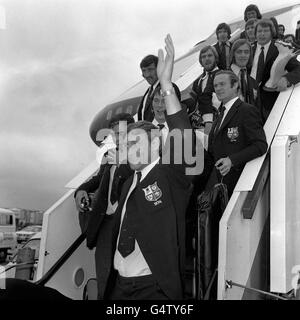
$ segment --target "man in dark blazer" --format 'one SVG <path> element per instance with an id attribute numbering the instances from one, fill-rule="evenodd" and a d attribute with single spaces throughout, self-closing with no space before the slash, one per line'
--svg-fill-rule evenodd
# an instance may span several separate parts
<path id="1" fill-rule="evenodd" d="M 156 92 L 160 90 L 160 86 L 157 75 L 157 69 L 156 71 L 158 61 L 158 57 L 154 55 L 149 55 L 141 60 L 140 66 L 142 73 L 143 78 L 149 83 L 150 87 L 146 91 L 142 99 L 138 108 L 137 116 L 137 120 L 143 120 L 152 122 L 154 118 L 152 107 L 152 102 Z M 178 87 L 173 83 L 174 88 L 179 99 L 180 100 L 181 95 Z"/>
<path id="2" fill-rule="evenodd" d="M 194 82 L 192 86 L 192 90 L 190 93 L 190 98 L 183 102 L 189 106 L 189 111 L 191 123 L 193 128 L 198 129 L 204 126 L 204 133 L 208 135 L 211 129 L 212 123 L 214 119 L 214 115 L 216 111 L 220 104 L 214 92 L 213 83 L 214 77 L 217 71 L 219 70 L 217 66 L 219 59 L 218 54 L 215 48 L 211 46 L 206 46 L 201 49 L 199 56 L 199 62 L 203 68 L 203 72 Z"/>
<path id="3" fill-rule="evenodd" d="M 293 58 L 287 63 L 286 68 L 287 74 L 282 77 L 277 84 L 276 91 L 266 91 L 264 87 L 266 83 L 270 78 L 270 73 L 274 62 L 279 54 L 278 50 L 273 39 L 276 33 L 275 28 L 271 20 L 263 19 L 256 24 L 255 31 L 257 42 L 253 47 L 254 58 L 251 73 L 251 77 L 255 79 L 259 88 L 258 94 L 259 96 L 259 101 L 263 122 L 265 122 L 272 109 L 273 106 L 280 92 L 286 90 L 287 88 L 300 82 L 300 64 L 295 57 Z"/>
<path id="4" fill-rule="evenodd" d="M 102 299 L 105 293 L 102 278 L 102 271 L 107 263 L 107 247 L 104 243 L 106 238 L 110 232 L 111 226 L 114 220 L 114 213 L 117 207 L 123 184 L 133 173 L 128 164 L 111 164 L 107 161 L 113 161 L 116 154 L 116 150 L 110 150 L 104 158 L 104 162 L 100 167 L 98 173 L 89 180 L 78 187 L 75 193 L 75 200 L 76 206 L 79 212 L 79 220 L 82 232 L 86 233 L 87 239 L 87 247 L 91 249 L 96 248 L 95 254 L 96 272 L 98 287 L 98 298 Z M 109 126 L 113 131 L 115 135 L 115 144 L 119 147 L 120 136 L 125 134 L 123 127 L 119 125 L 120 121 L 126 121 L 128 125 L 134 121 L 131 115 L 126 113 L 122 113 L 117 115 L 110 120 Z M 94 194 L 90 212 L 81 204 L 90 202 L 90 193 Z"/>
<path id="5" fill-rule="evenodd" d="M 216 30 L 216 34 L 218 42 L 214 45 L 216 49 L 219 56 L 218 68 L 221 70 L 225 70 L 229 69 L 230 65 L 229 59 L 230 51 L 232 45 L 229 40 L 231 37 L 231 30 L 229 25 L 225 23 L 222 23 L 217 26 Z"/>
<path id="6" fill-rule="evenodd" d="M 116 213 L 116 222 L 111 235 L 111 239 L 106 240 L 112 242 L 111 259 L 110 268 L 105 269 L 107 283 L 114 283 L 110 297 L 113 300 L 150 300 L 183 299 L 183 292 L 185 253 L 185 212 L 189 201 L 191 185 L 191 176 L 186 175 L 187 167 L 183 164 L 164 163 L 164 154 L 174 154 L 174 147 L 165 151 L 161 160 L 159 156 L 160 141 L 158 128 L 150 122 L 140 121 L 128 127 L 128 161 L 135 174 L 125 182 Z M 183 110 L 172 85 L 171 80 L 174 58 L 174 47 L 169 34 L 165 40 L 167 53 L 165 58 L 162 50 L 159 51 L 158 73 L 166 106 L 166 119 L 171 132 L 176 127 L 181 133 L 181 138 L 186 143 L 186 129 L 191 129 L 187 113 Z M 112 275 L 116 276 L 115 282 L 112 281 Z M 181 149 L 178 155 L 182 157 Z"/>
<path id="7" fill-rule="evenodd" d="M 245 39 L 239 39 L 234 42 L 230 54 L 230 59 L 231 65 L 230 69 L 236 74 L 239 79 L 239 91 L 238 91 L 240 99 L 245 102 L 253 105 L 257 105 L 257 90 L 258 90 L 255 79 L 253 79 L 250 75 L 252 64 L 252 49 L 250 43 Z"/>
<path id="8" fill-rule="evenodd" d="M 221 71 L 216 74 L 214 81 L 214 86 L 216 94 L 223 104 L 220 114 L 214 123 L 209 138 L 208 151 L 211 156 L 211 162 L 213 165 L 212 173 L 208 183 L 208 187 L 222 181 L 227 185 L 229 197 L 231 195 L 245 165 L 249 161 L 264 154 L 267 150 L 267 145 L 265 133 L 263 128 L 258 109 L 254 106 L 243 102 L 238 98 L 238 78 L 232 71 Z"/>

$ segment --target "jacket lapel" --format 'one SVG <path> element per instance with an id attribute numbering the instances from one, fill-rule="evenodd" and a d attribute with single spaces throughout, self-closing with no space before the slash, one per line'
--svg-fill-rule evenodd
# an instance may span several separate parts
<path id="1" fill-rule="evenodd" d="M 272 59 L 275 59 L 276 58 L 278 54 L 278 50 L 274 43 L 274 41 L 271 41 L 271 44 L 270 44 L 268 52 L 266 58 L 265 62 L 265 66 L 266 66 L 268 62 Z"/>
<path id="2" fill-rule="evenodd" d="M 121 214 L 126 197 L 131 186 L 133 181 L 134 175 L 134 174 L 127 179 L 122 188 L 122 190 L 118 205 L 117 209 L 115 213 L 117 217 L 116 216 L 116 221 L 118 228 L 120 224 Z"/>
<path id="3" fill-rule="evenodd" d="M 219 129 L 216 134 L 216 136 L 223 130 L 230 121 L 237 111 L 238 109 L 238 107 L 242 102 L 239 98 L 232 106 L 227 114 L 224 119 L 222 123 L 220 128 Z"/>

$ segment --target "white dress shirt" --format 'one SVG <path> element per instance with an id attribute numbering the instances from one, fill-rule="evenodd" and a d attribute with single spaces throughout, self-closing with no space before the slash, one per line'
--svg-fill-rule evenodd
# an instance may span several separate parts
<path id="1" fill-rule="evenodd" d="M 135 240 L 135 247 L 133 252 L 124 258 L 117 249 L 114 256 L 114 268 L 118 271 L 121 276 L 126 277 L 131 277 L 144 276 L 152 274 L 152 273 L 144 257 L 138 244 L 137 240 Z M 125 200 L 121 215 L 121 226 L 125 214 L 127 201 L 131 193 L 136 186 L 137 178 L 136 171 L 134 177 L 134 178 Z M 159 162 L 160 158 L 158 158 L 141 170 L 141 182 L 154 167 Z M 118 236 L 117 243 L 118 245 L 120 235 L 121 227 Z"/>
<path id="2" fill-rule="evenodd" d="M 257 46 L 253 61 L 253 63 L 251 71 L 251 77 L 255 79 L 256 79 L 257 73 L 258 62 L 261 51 L 261 47 L 264 47 L 264 61 L 266 61 L 266 57 L 271 43 L 271 41 L 266 44 L 262 46 L 262 45 L 257 44 Z"/>
<path id="3" fill-rule="evenodd" d="M 237 99 L 238 101 L 239 97 L 236 97 L 234 98 L 229 101 L 224 105 L 225 109 L 223 117 L 219 127 L 220 129 L 225 118 L 232 106 L 236 101 Z"/>

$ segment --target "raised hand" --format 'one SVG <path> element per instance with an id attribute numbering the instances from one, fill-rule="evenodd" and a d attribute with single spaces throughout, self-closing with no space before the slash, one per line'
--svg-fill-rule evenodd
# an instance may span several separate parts
<path id="1" fill-rule="evenodd" d="M 175 52 L 173 42 L 171 36 L 168 34 L 165 39 L 165 45 L 166 55 L 164 58 L 164 51 L 161 49 L 159 49 L 158 54 L 157 77 L 158 76 L 162 89 L 166 89 L 171 83 L 174 61 Z"/>

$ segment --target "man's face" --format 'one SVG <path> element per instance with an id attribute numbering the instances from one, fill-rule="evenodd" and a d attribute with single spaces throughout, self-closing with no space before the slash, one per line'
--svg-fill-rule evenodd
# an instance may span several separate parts
<path id="1" fill-rule="evenodd" d="M 269 26 L 265 27 L 263 27 L 260 25 L 257 26 L 256 38 L 259 45 L 265 45 L 270 41 L 272 40 L 272 33 Z"/>
<path id="2" fill-rule="evenodd" d="M 246 12 L 246 16 L 247 20 L 251 19 L 252 18 L 256 18 L 257 20 L 257 12 L 255 10 L 251 10 Z"/>
<path id="3" fill-rule="evenodd" d="M 278 30 L 279 35 L 284 35 L 284 29 L 281 25 L 280 27 L 279 25 Z"/>
<path id="4" fill-rule="evenodd" d="M 126 122 L 122 122 L 112 127 L 112 131 L 113 130 L 115 135 L 114 138 L 114 142 L 119 150 L 120 144 L 123 144 L 126 138 L 127 132 L 127 124 Z M 122 148 L 122 145 L 121 146 Z"/>
<path id="5" fill-rule="evenodd" d="M 202 53 L 200 59 L 201 59 L 200 63 L 207 72 L 211 71 L 215 68 L 216 64 L 215 57 L 211 49 L 210 49 L 204 53 Z"/>
<path id="6" fill-rule="evenodd" d="M 223 29 L 219 29 L 217 33 L 217 37 L 220 42 L 227 42 L 228 40 L 228 34 L 226 30 L 227 29 L 221 28 Z"/>
<path id="7" fill-rule="evenodd" d="M 226 103 L 232 99 L 237 96 L 237 88 L 238 84 L 237 83 L 233 85 L 233 87 L 232 88 L 230 78 L 228 74 L 219 74 L 221 75 L 216 75 L 214 81 L 214 87 L 217 98 L 225 104 Z"/>
<path id="8" fill-rule="evenodd" d="M 154 143 L 150 143 L 147 132 L 141 129 L 133 129 L 128 133 L 127 152 L 127 156 L 128 162 L 131 168 L 131 169 L 139 171 L 146 167 L 147 165 L 151 163 L 151 152 L 151 148 L 156 147 Z M 159 143 L 156 149 L 158 155 Z M 153 139 L 158 139 L 157 137 Z"/>
<path id="9" fill-rule="evenodd" d="M 151 85 L 156 84 L 154 83 L 158 80 L 157 73 L 157 69 L 154 63 L 153 63 L 148 66 L 143 68 L 141 68 L 142 72 L 142 75 L 149 84 Z"/>
<path id="10" fill-rule="evenodd" d="M 249 39 L 251 39 L 255 38 L 255 27 L 253 23 L 252 25 L 248 25 L 245 30 L 247 35 Z"/>
<path id="11" fill-rule="evenodd" d="M 164 97 L 161 96 L 159 92 L 157 92 L 154 97 L 153 100 L 152 105 L 154 113 L 154 116 L 158 123 L 162 123 L 165 122 L 165 112 L 166 108 L 165 104 Z"/>
<path id="12" fill-rule="evenodd" d="M 234 54 L 236 65 L 237 65 L 242 68 L 246 67 L 248 63 L 250 56 L 250 49 L 248 45 L 248 44 L 245 43 L 236 50 Z"/>

